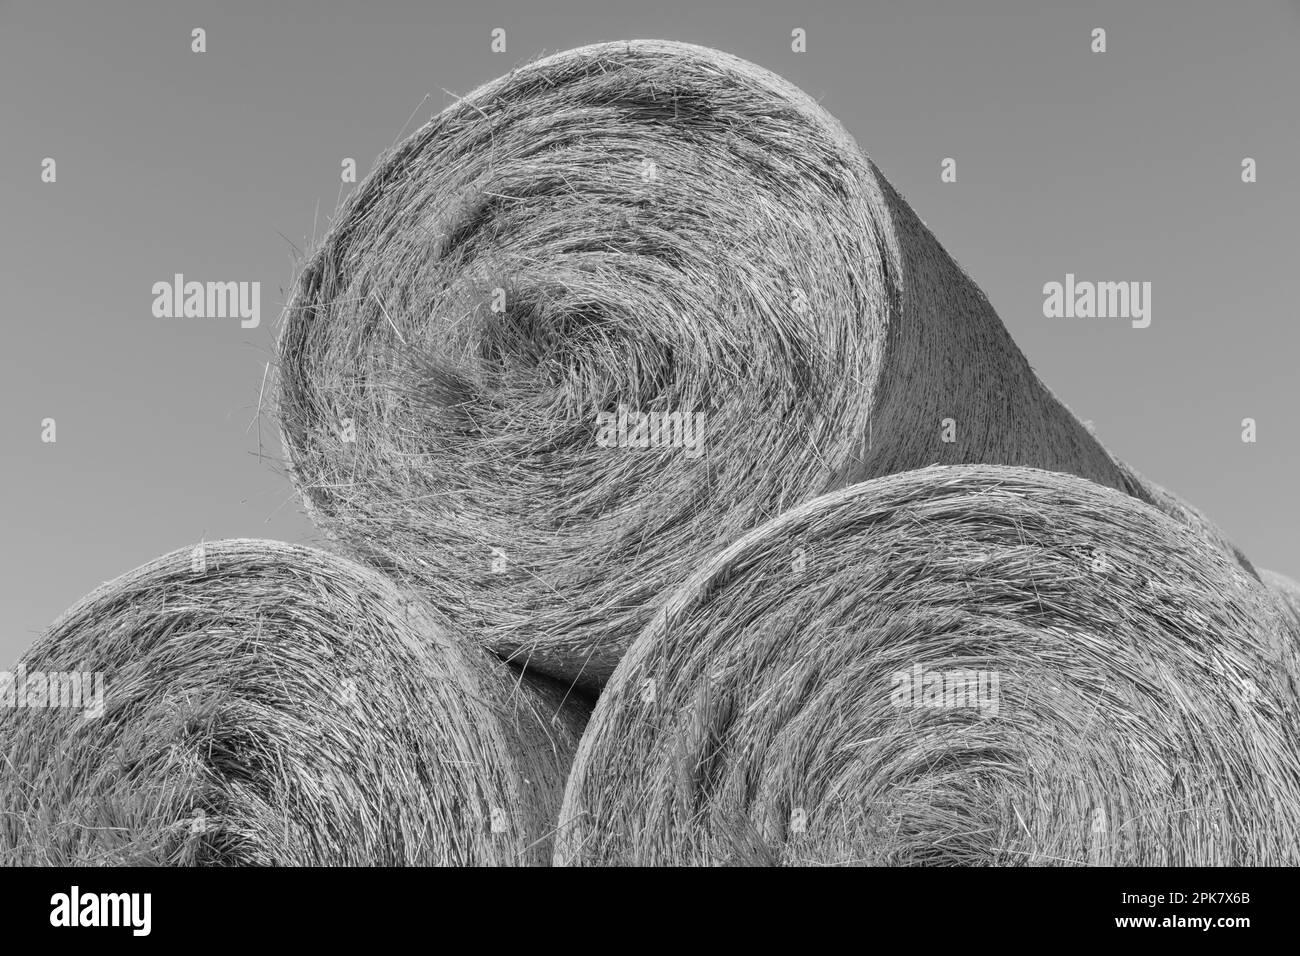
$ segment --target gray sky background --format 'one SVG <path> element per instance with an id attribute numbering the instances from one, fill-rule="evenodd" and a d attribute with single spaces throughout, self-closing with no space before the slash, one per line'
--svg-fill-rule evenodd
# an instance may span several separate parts
<path id="1" fill-rule="evenodd" d="M 279 467 L 272 429 L 250 424 L 295 258 L 338 205 L 340 159 L 355 156 L 362 176 L 378 153 L 450 100 L 525 58 L 600 40 L 662 36 L 722 48 L 787 76 L 836 114 L 988 296 L 1042 378 L 1118 455 L 1215 518 L 1257 564 L 1300 578 L 1300 557 L 1293 552 L 1300 442 L 1296 366 L 1300 199 L 1300 3 L 1272 0 L 1118 3 L 816 2 L 708 4 L 662 0 L 411 2 L 0 2 L 0 329 L 0 668 L 8 665 L 61 611 L 90 589 L 160 553 L 203 540 L 245 535 L 318 542 Z M 1144 331 L 1119 321 L 1044 319 L 1042 286 L 1070 272 L 1082 279 L 1151 281 L 1153 319 Z M 262 326 L 245 331 L 236 320 L 154 319 L 151 285 L 178 272 L 194 279 L 262 282 Z M 939 182 L 940 160 L 957 159 L 958 183 Z M 1108 53 L 1090 53 L 1090 30 L 1107 29 Z M 1242 157 L 1257 159 L 1259 182 L 1240 182 Z M 489 31 L 507 29 L 508 52 L 490 53 Z M 1258 420 L 1258 443 L 1240 442 L 1242 418 Z M 208 52 L 190 53 L 192 28 L 207 29 Z M 808 52 L 790 52 L 792 28 L 807 29 Z M 40 442 L 43 418 L 57 419 L 57 444 Z M 40 162 L 56 159 L 58 183 L 41 183 Z"/>

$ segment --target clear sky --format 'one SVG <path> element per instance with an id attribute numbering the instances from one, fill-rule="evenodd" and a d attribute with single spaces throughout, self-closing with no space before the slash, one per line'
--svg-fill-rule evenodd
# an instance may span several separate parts
<path id="1" fill-rule="evenodd" d="M 722 48 L 787 76 L 836 114 L 988 296 L 1042 378 L 1120 457 L 1213 516 L 1257 564 L 1300 578 L 1294 546 L 1300 441 L 1295 353 L 1300 336 L 1300 122 L 1300 4 L 1281 0 L 1132 2 L 816 2 L 707 4 L 692 0 L 356 2 L 0 2 L 0 462 L 0 668 L 81 594 L 160 553 L 204 540 L 244 535 L 318 541 L 281 471 L 271 419 L 256 424 L 259 393 L 295 256 L 322 232 L 340 197 L 340 160 L 354 156 L 363 175 L 379 152 L 459 94 L 533 56 L 609 38 L 666 37 Z M 1152 326 L 1043 317 L 1043 285 L 1071 274 L 1094 281 L 1150 281 Z M 179 272 L 192 279 L 261 282 L 261 322 L 155 319 L 151 287 Z M 1241 159 L 1257 159 L 1258 183 L 1241 183 Z M 1090 52 L 1092 28 L 1107 29 L 1107 53 Z M 944 157 L 957 159 L 957 183 L 939 182 Z M 506 29 L 507 52 L 490 52 L 492 28 Z M 1239 440 L 1244 417 L 1257 420 L 1257 443 Z M 793 28 L 807 30 L 807 53 L 790 51 Z M 207 30 L 207 52 L 190 52 L 193 28 Z M 43 158 L 56 159 L 56 182 L 41 182 Z M 56 443 L 41 442 L 43 419 L 56 420 Z"/>

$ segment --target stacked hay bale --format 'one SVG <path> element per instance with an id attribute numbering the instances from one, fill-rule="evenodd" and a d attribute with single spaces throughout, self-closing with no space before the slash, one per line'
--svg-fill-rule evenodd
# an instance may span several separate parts
<path id="1" fill-rule="evenodd" d="M 23 675 L 86 674 L 104 683 L 102 706 L 0 709 L 0 862 L 216 864 L 546 864 L 553 854 L 562 863 L 866 862 L 1295 863 L 1300 853 L 1300 764 L 1295 683 L 1299 629 L 1213 523 L 1109 454 L 1035 376 L 983 295 L 836 121 L 785 80 L 732 56 L 677 42 L 635 41 L 583 47 L 526 65 L 462 98 L 385 156 L 347 202 L 299 277 L 279 335 L 278 415 L 291 473 L 315 522 L 369 568 L 309 548 L 241 539 L 171 553 L 97 590 L 64 615 L 22 662 Z M 606 684 L 593 725 L 576 693 Z"/>
<path id="2" fill-rule="evenodd" d="M 98 589 L 67 612 L 22 660 L 25 685 L 46 687 L 52 674 L 94 674 L 103 697 L 81 708 L 0 708 L 0 862 L 32 864 L 385 865 L 546 864 L 564 778 L 586 715 L 583 705 L 547 681 L 521 677 L 502 662 L 455 638 L 443 620 L 373 571 L 313 549 L 266 541 L 233 540 L 170 553 Z"/>
<path id="3" fill-rule="evenodd" d="M 280 332 L 278 413 L 292 473 L 317 524 L 349 551 L 427 594 L 467 635 L 539 672 L 598 688 L 649 617 L 648 603 L 737 536 L 800 502 L 849 483 L 935 463 L 991 462 L 1067 472 L 1153 500 L 1034 375 L 988 302 L 832 116 L 782 78 L 727 54 L 678 42 L 634 41 L 587 46 L 528 64 L 460 99 L 387 155 L 351 196 L 299 277 Z"/>
<path id="4" fill-rule="evenodd" d="M 1256 579 L 1198 533 L 1131 497 L 1075 477 L 1027 469 L 964 466 L 929 468 L 862 483 L 797 507 L 739 540 L 692 575 L 665 603 L 622 661 L 598 703 L 570 773 L 556 861 L 570 864 L 763 862 L 933 864 L 1293 865 L 1300 861 L 1300 725 L 1297 630 Z"/>
<path id="5" fill-rule="evenodd" d="M 1232 555 L 1239 565 L 1253 576 L 1260 580 L 1260 573 L 1242 551 L 1236 547 L 1223 531 L 1203 513 L 1172 492 L 1146 478 L 1129 465 L 1115 458 L 1124 479 L 1121 489 L 1139 499 L 1151 504 L 1162 512 L 1203 537 L 1215 547 L 1227 554 Z"/>

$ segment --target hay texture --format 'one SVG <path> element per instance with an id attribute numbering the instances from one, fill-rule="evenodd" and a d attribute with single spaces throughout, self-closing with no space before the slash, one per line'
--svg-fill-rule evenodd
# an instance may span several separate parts
<path id="1" fill-rule="evenodd" d="M 1265 569 L 1261 569 L 1259 573 L 1262 581 L 1280 602 L 1300 621 L 1300 585 L 1292 579 L 1277 572 Z"/>
<path id="2" fill-rule="evenodd" d="M 23 659 L 29 683 L 34 672 L 100 672 L 105 686 L 103 714 L 89 719 L 83 709 L 0 708 L 0 862 L 27 864 L 310 865 L 545 864 L 565 775 L 587 712 L 549 683 L 520 678 L 506 665 L 475 646 L 454 641 L 444 624 L 373 571 L 313 549 L 257 540 L 231 540 L 166 555 L 98 589 L 63 615 Z"/>
<path id="3" fill-rule="evenodd" d="M 290 470 L 315 521 L 352 553 L 429 593 L 464 630 L 502 655 L 561 678 L 599 687 L 649 618 L 646 603 L 741 533 L 799 503 L 848 483 L 935 463 L 987 462 L 1034 466 L 1125 488 L 1120 466 L 1035 376 L 986 299 L 834 118 L 801 91 L 766 70 L 718 51 L 674 42 L 634 41 L 586 46 L 527 64 L 459 99 L 384 157 L 348 200 L 298 277 L 278 345 L 278 416 Z"/>
<path id="4" fill-rule="evenodd" d="M 1145 477 L 1128 464 L 1114 457 L 1123 477 L 1121 489 L 1151 505 L 1203 538 L 1214 547 L 1234 558 L 1240 566 L 1257 579 L 1261 579 L 1260 573 L 1249 559 L 1228 537 L 1225 532 L 1202 512 L 1171 491 Z"/>
<path id="5" fill-rule="evenodd" d="M 632 646 L 599 700 L 570 774 L 557 841 L 557 862 L 573 864 L 857 863 L 878 864 L 1294 864 L 1300 860 L 1300 734 L 1294 678 L 1299 647 L 1293 625 L 1253 576 L 1195 532 L 1133 498 L 1072 476 L 1000 466 L 932 467 L 862 483 L 804 504 L 739 540 L 685 581 Z"/>

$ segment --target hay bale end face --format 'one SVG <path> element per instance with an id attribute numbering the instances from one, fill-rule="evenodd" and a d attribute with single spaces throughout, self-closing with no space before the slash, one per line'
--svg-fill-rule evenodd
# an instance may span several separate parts
<path id="1" fill-rule="evenodd" d="M 1198 533 L 1129 496 L 1074 477 L 1026 469 L 960 466 L 929 468 L 858 484 L 800 506 L 747 535 L 703 567 L 670 596 L 605 687 L 575 759 L 565 796 L 555 860 L 570 864 L 748 863 L 1242 865 L 1300 863 L 1300 730 L 1295 683 L 1300 646 L 1294 626 L 1254 577 Z"/>
<path id="2" fill-rule="evenodd" d="M 792 506 L 847 483 L 934 463 L 986 462 L 1039 467 L 1125 488 L 1120 466 L 1035 376 L 987 301 L 834 118 L 784 79 L 727 54 L 677 42 L 633 41 L 586 46 L 531 63 L 462 97 L 388 154 L 347 201 L 297 281 L 278 339 L 278 416 L 292 474 L 315 521 L 352 553 L 431 595 L 467 634 L 535 670 L 598 688 L 650 616 L 649 602 L 739 535 Z"/>
<path id="3" fill-rule="evenodd" d="M 587 711 L 549 682 L 526 679 L 474 646 L 463 644 L 424 606 L 372 571 L 315 549 L 264 541 L 235 539 L 168 554 L 98 589 L 63 615 L 19 664 L 28 697 L 60 675 L 83 674 L 103 695 L 78 707 L 37 705 L 0 708 L 0 862 L 29 864 L 394 865 L 546 863 L 563 781 Z"/>

